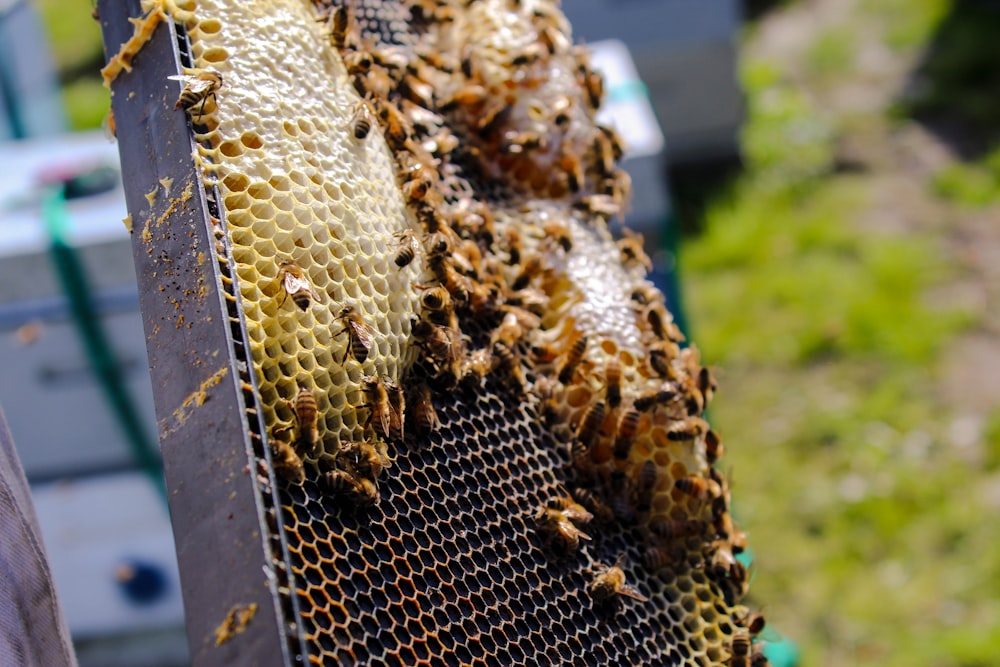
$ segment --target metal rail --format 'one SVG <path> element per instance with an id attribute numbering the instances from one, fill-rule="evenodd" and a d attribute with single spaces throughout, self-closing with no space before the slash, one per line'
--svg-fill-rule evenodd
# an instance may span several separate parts
<path id="1" fill-rule="evenodd" d="M 122 72 L 112 85 L 112 106 L 116 121 L 126 200 L 133 224 L 132 242 L 169 503 L 179 565 L 192 665 L 290 665 L 289 649 L 284 630 L 289 616 L 281 607 L 273 550 L 280 547 L 266 531 L 265 514 L 272 506 L 271 486 L 258 483 L 254 448 L 262 449 L 248 420 L 245 384 L 250 379 L 245 365 L 233 352 L 241 343 L 242 323 L 226 303 L 204 183 L 192 156 L 195 147 L 185 112 L 174 109 L 178 85 L 166 78 L 180 71 L 177 31 L 171 22 L 162 22 L 134 60 L 132 72 Z M 98 8 L 108 58 L 132 35 L 133 26 L 127 19 L 141 14 L 139 0 L 100 0 Z M 241 630 L 238 623 L 219 636 L 215 630 L 226 628 L 227 617 L 240 610 L 251 619 Z"/>

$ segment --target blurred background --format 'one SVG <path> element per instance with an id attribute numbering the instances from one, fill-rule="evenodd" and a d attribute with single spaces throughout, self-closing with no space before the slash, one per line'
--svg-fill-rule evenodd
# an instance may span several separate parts
<path id="1" fill-rule="evenodd" d="M 643 231 L 658 267 L 655 276 L 721 384 L 710 418 L 726 441 L 737 514 L 755 550 L 751 603 L 763 609 L 771 626 L 764 639 L 792 638 L 803 665 L 968 667 L 1000 664 L 1000 534 L 989 517 L 1000 508 L 1000 53 L 1000 2 L 985 0 L 714 0 L 564 0 L 576 38 L 605 41 L 596 54 L 609 79 L 608 107 L 633 146 L 624 164 L 636 181 L 636 204 L 626 223 Z M 155 457 L 155 424 L 115 146 L 100 128 L 110 102 L 97 73 L 103 62 L 100 31 L 89 0 L 0 0 L 0 162 L 6 175 L 0 193 L 0 398 L 33 489 L 55 576 L 83 665 L 184 665 L 186 658 L 176 565 Z"/>

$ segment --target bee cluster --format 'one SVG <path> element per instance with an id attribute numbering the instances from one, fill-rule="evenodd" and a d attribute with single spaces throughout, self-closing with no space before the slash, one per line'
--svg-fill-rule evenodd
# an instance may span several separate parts
<path id="1" fill-rule="evenodd" d="M 219 0 L 203 0 L 197 12 L 225 14 L 227 21 L 186 19 L 196 60 L 224 89 L 189 77 L 178 101 L 195 122 L 208 173 L 219 185 L 225 216 L 221 253 L 233 259 L 274 469 L 295 488 L 313 483 L 352 509 L 377 505 L 396 447 L 418 448 L 443 428 L 439 408 L 453 392 L 481 392 L 497 383 L 527 406 L 565 462 L 558 494 L 524 519 L 556 561 L 587 558 L 605 533 L 632 531 L 642 539 L 630 565 L 670 578 L 704 577 L 706 616 L 737 619 L 704 641 L 731 664 L 764 664 L 743 642 L 761 632 L 763 617 L 736 614 L 749 581 L 739 556 L 747 541 L 731 518 L 729 484 L 714 465 L 724 452 L 723 442 L 702 417 L 717 385 L 674 323 L 661 293 L 644 277 L 652 266 L 637 233 L 613 241 L 607 222 L 628 209 L 629 176 L 617 165 L 625 150 L 617 132 L 594 121 L 603 95 L 603 78 L 591 68 L 585 48 L 574 44 L 556 0 L 359 0 L 345 3 L 314 0 L 314 13 L 301 22 L 302 3 L 281 10 L 295 16 L 283 49 L 249 37 L 241 50 L 225 36 L 260 34 L 253 11 L 234 10 Z M 626 582 L 624 557 L 613 565 L 596 567 L 587 590 L 598 606 L 630 598 L 639 604 L 652 601 Z M 254 70 L 252 64 L 317 58 L 326 64 L 312 73 Z M 255 92 L 308 89 L 294 108 L 283 106 L 284 95 L 258 96 Z"/>

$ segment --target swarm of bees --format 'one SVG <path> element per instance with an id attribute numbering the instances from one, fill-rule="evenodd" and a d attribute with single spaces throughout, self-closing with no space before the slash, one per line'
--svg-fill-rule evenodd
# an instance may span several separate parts
<path id="1" fill-rule="evenodd" d="M 399 232 L 393 260 L 398 268 L 418 266 L 424 276 L 418 284 L 420 311 L 410 324 L 411 343 L 422 354 L 399 384 L 388 377 L 363 376 L 363 427 L 379 440 L 402 441 L 407 421 L 413 435 L 424 439 L 438 427 L 433 396 L 461 385 L 475 389 L 492 377 L 536 402 L 556 437 L 567 444 L 575 482 L 572 498 L 549 501 L 534 518 L 542 543 L 559 557 L 570 556 L 592 538 L 584 529 L 592 519 L 642 526 L 650 538 L 642 562 L 652 569 L 672 566 L 694 547 L 728 597 L 736 601 L 746 589 L 745 569 L 735 559 L 745 540 L 730 518 L 728 491 L 719 473 L 706 468 L 723 454 L 722 442 L 701 416 L 716 386 L 674 323 L 661 294 L 642 278 L 652 267 L 641 236 L 627 231 L 618 242 L 619 264 L 632 278 L 630 302 L 643 347 L 641 366 L 604 353 L 606 340 L 585 329 L 568 329 L 554 345 L 540 336 L 558 293 L 560 257 L 577 248 L 575 227 L 619 216 L 627 205 L 629 178 L 617 165 L 626 148 L 617 132 L 592 120 L 605 91 L 602 76 L 591 68 L 585 50 L 572 45 L 556 12 L 535 10 L 524 15 L 539 38 L 536 45 L 511 54 L 494 51 L 490 37 L 470 37 L 455 56 L 429 49 L 378 46 L 360 31 L 350 6 L 322 6 L 320 17 L 360 96 L 351 116 L 350 133 L 363 141 L 377 125 L 396 157 L 400 188 L 420 227 Z M 492 181 L 511 192 L 537 195 L 568 203 L 539 214 L 535 223 L 530 212 L 513 225 L 505 212 L 484 206 L 469 195 L 468 176 Z M 373 331 L 350 305 L 337 315 L 349 340 L 342 357 L 363 363 L 373 348 Z M 688 475 L 677 478 L 650 456 L 650 429 L 660 432 L 659 443 L 692 446 L 703 458 L 685 463 Z M 459 7 L 446 2 L 413 6 L 420 23 L 444 31 Z M 575 88 L 554 90 L 540 84 L 556 62 L 576 73 Z M 671 506 L 686 507 L 689 519 L 666 516 Z M 490 16 L 483 14 L 482 35 L 489 32 Z M 614 579 L 621 570 L 605 569 L 605 579 Z M 409 398 L 411 414 L 404 414 L 405 398 Z M 567 396 L 577 402 L 567 410 Z"/>
<path id="2" fill-rule="evenodd" d="M 644 536 L 637 567 L 660 571 L 698 560 L 728 604 L 736 604 L 747 591 L 748 574 L 737 558 L 747 542 L 731 518 L 728 484 L 713 466 L 725 452 L 722 441 L 702 417 L 718 386 L 674 322 L 663 297 L 644 276 L 653 268 L 640 235 L 626 231 L 603 260 L 615 266 L 611 278 L 625 286 L 618 306 L 628 314 L 622 329 L 591 327 L 574 308 L 588 294 L 568 276 L 567 265 L 607 232 L 607 221 L 625 213 L 632 185 L 618 164 L 626 149 L 618 132 L 595 121 L 606 87 L 582 46 L 573 44 L 555 2 L 510 3 L 532 38 L 516 49 L 498 48 L 494 38 L 501 33 L 482 2 L 404 2 L 420 32 L 415 46 L 380 44 L 356 19 L 353 5 L 316 0 L 318 21 L 343 64 L 358 99 L 345 109 L 344 130 L 354 150 L 368 150 L 383 139 L 393 153 L 398 189 L 408 209 L 405 227 L 389 245 L 393 275 L 410 275 L 416 309 L 402 328 L 417 359 L 399 374 L 390 374 L 381 363 L 379 326 L 361 303 L 312 284 L 323 275 L 308 257 L 276 259 L 279 290 L 272 294 L 279 319 L 321 328 L 339 347 L 332 363 L 351 370 L 348 409 L 358 412 L 356 432 L 347 439 L 332 435 L 322 410 L 332 402 L 312 385 L 280 392 L 289 420 L 270 431 L 273 468 L 290 483 L 301 484 L 308 476 L 347 505 L 366 509 L 379 501 L 379 479 L 391 467 L 390 446 L 426 442 L 441 425 L 435 404 L 456 387 L 477 390 L 491 382 L 533 407 L 564 455 L 566 494 L 546 502 L 530 519 L 544 549 L 561 559 L 579 558 L 600 547 L 602 528 L 615 522 Z M 185 83 L 177 104 L 195 121 L 210 112 L 223 77 L 213 69 L 177 78 Z M 627 583 L 622 561 L 598 568 L 588 590 L 597 605 L 647 600 Z M 744 641 L 738 632 L 730 646 L 731 664 L 758 664 Z M 320 318 L 316 303 L 336 303 L 333 320 Z M 552 72 L 570 73 L 551 85 Z M 747 622 L 746 638 L 756 633 Z"/>

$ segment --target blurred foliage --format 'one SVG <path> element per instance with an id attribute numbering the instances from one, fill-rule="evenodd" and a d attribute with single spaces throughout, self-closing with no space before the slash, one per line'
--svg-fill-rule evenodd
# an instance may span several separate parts
<path id="1" fill-rule="evenodd" d="M 909 53 L 913 61 L 950 19 L 951 3 L 940 0 L 861 0 L 841 24 L 827 26 L 798 63 L 746 59 L 741 68 L 749 115 L 742 135 L 744 170 L 709 197 L 699 220 L 684 225 L 701 232 L 686 241 L 679 260 L 693 333 L 707 364 L 717 365 L 722 387 L 711 416 L 730 447 L 722 465 L 732 467 L 736 512 L 755 546 L 757 571 L 751 594 L 774 626 L 801 644 L 804 665 L 964 667 L 997 663 L 993 642 L 1000 634 L 1000 534 L 985 520 L 1000 502 L 1000 408 L 986 420 L 979 440 L 960 437 L 962 421 L 941 404 L 938 384 L 952 340 L 979 322 L 980 315 L 948 304 L 931 306 L 926 294 L 955 280 L 961 270 L 941 248 L 946 230 L 882 229 L 869 224 L 878 181 L 863 169 L 846 172 L 837 165 L 837 144 L 851 131 L 891 130 L 903 121 L 891 106 L 849 119 L 821 106 L 809 89 L 849 82 L 860 66 L 855 55 L 862 30 L 874 30 L 893 53 Z M 952 163 L 932 180 L 937 191 L 969 202 L 984 201 L 996 190 L 991 156 L 981 165 Z"/>
<path id="2" fill-rule="evenodd" d="M 982 1 L 957 2 L 939 23 L 931 39 L 927 40 L 924 56 L 897 110 L 898 114 L 916 118 L 943 133 L 952 142 L 955 149 L 968 162 L 949 166 L 936 175 L 934 187 L 945 198 L 968 205 L 985 205 L 1000 200 L 1000 55 L 996 42 L 1000 29 L 1000 3 Z M 938 2 L 930 5 L 950 3 Z"/>
<path id="3" fill-rule="evenodd" d="M 75 131 L 99 128 L 110 107 L 110 98 L 107 89 L 103 88 L 99 71 L 104 62 L 101 31 L 98 22 L 91 17 L 93 9 L 91 0 L 34 0 L 46 30 L 63 90 L 63 97 L 71 130 Z"/>
<path id="4" fill-rule="evenodd" d="M 64 85 L 62 91 L 64 100 L 71 129 L 77 131 L 92 129 L 100 127 L 110 108 L 110 97 L 107 89 L 103 87 L 100 79 L 82 78 Z"/>
<path id="5" fill-rule="evenodd" d="M 854 60 L 857 48 L 857 40 L 854 30 L 849 27 L 837 27 L 826 31 L 813 42 L 806 53 L 806 66 L 815 77 L 825 78 L 848 71 L 854 64 Z"/>
<path id="6" fill-rule="evenodd" d="M 953 11 L 955 0 L 864 0 L 862 6 L 867 16 L 882 20 L 883 42 L 889 46 L 901 51 L 907 50 L 912 51 L 926 46 L 933 33 L 939 29 L 943 20 Z"/>
<path id="7" fill-rule="evenodd" d="M 100 25 L 92 17 L 93 5 L 91 0 L 34 0 L 49 37 L 50 45 L 56 66 L 60 72 L 77 72 L 81 67 L 95 64 L 98 69 L 103 65 L 103 49 Z"/>

